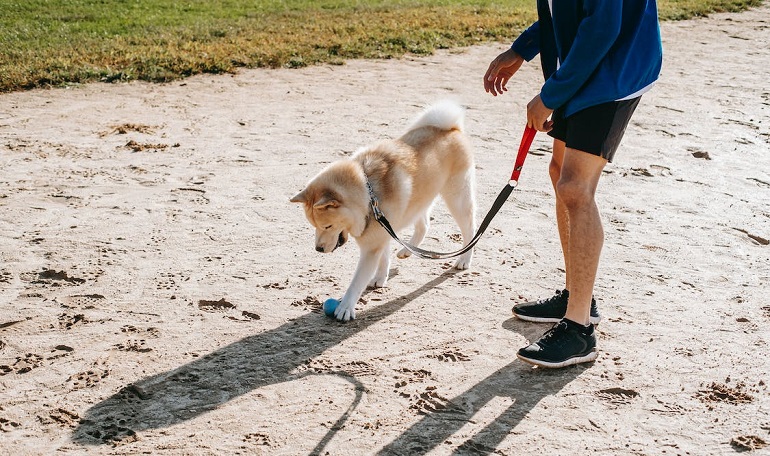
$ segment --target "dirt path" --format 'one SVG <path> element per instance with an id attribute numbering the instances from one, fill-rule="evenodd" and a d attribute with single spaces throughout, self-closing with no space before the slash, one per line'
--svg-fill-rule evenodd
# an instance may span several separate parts
<path id="1" fill-rule="evenodd" d="M 453 275 L 445 263 L 395 259 L 388 288 L 365 294 L 355 322 L 340 325 L 319 313 L 319 302 L 342 293 L 354 270 L 358 250 L 351 244 L 333 255 L 318 255 L 301 209 L 287 201 L 320 167 L 378 139 L 397 136 L 421 107 L 448 96 L 468 107 L 466 124 L 477 158 L 479 212 L 485 212 L 509 175 L 528 102 L 541 82 L 536 64 L 525 67 L 503 98 L 485 95 L 480 80 L 489 62 L 505 45 L 486 45 L 429 57 L 287 70 L 246 70 L 236 76 L 202 76 L 167 85 L 93 85 L 64 89 L 0 95 L 0 448 L 9 454 L 503 454 L 725 454 L 770 443 L 769 346 L 770 214 L 770 6 L 750 11 L 662 25 L 666 57 L 662 80 L 643 100 L 619 154 L 602 179 L 599 199 L 606 229 L 605 250 L 596 292 L 605 319 L 599 327 L 601 356 L 595 364 L 548 372 L 515 361 L 515 351 L 548 328 L 511 319 L 511 305 L 552 293 L 563 281 L 547 168 L 550 153 L 545 136 L 538 136 L 517 191 L 478 246 L 473 268 Z M 441 249 L 456 247 L 456 232 L 443 206 L 437 205 L 427 247 Z"/>

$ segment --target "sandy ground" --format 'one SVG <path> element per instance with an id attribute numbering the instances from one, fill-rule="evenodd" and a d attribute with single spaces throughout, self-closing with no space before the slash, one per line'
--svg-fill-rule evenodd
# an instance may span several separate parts
<path id="1" fill-rule="evenodd" d="M 318 255 L 300 207 L 287 202 L 322 166 L 376 140 L 397 136 L 424 106 L 447 97 L 467 106 L 467 130 L 476 154 L 479 217 L 508 180 L 524 121 L 524 107 L 542 81 L 536 63 L 525 67 L 502 98 L 484 94 L 481 79 L 488 63 L 505 45 L 485 45 L 431 56 L 291 70 L 253 70 L 233 76 L 201 76 L 167 85 L 105 84 L 0 95 L 0 454 L 260 454 L 273 455 L 458 454 L 728 454 L 755 447 L 757 454 L 770 450 L 770 331 L 770 5 L 751 11 L 663 25 L 666 64 L 659 85 L 643 99 L 614 164 L 608 166 L 598 192 L 607 237 L 596 292 L 604 319 L 599 328 L 600 357 L 595 363 L 551 372 L 517 362 L 514 351 L 545 332 L 547 326 L 516 321 L 509 310 L 514 303 L 549 295 L 564 283 L 547 171 L 550 152 L 546 136 L 538 136 L 516 192 L 479 243 L 471 270 L 452 274 L 448 262 L 394 259 L 389 287 L 364 294 L 355 322 L 340 324 L 319 313 L 320 301 L 341 295 L 352 276 L 358 252 L 353 242 L 331 255 Z M 437 204 L 426 247 L 441 250 L 457 248 L 457 231 L 442 204 Z"/>

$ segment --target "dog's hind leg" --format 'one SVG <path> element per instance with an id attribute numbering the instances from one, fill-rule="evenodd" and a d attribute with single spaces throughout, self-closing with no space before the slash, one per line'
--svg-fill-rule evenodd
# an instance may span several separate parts
<path id="1" fill-rule="evenodd" d="M 376 288 L 385 286 L 387 282 L 389 274 L 390 263 L 390 259 L 389 248 L 390 244 L 389 241 L 387 247 L 380 253 L 380 257 L 378 261 L 378 266 L 373 278 L 369 283 L 369 287 Z"/>
<path id="2" fill-rule="evenodd" d="M 461 231 L 464 246 L 468 244 L 473 237 L 476 228 L 475 217 L 474 178 L 473 169 L 469 169 L 461 178 L 451 180 L 445 187 L 441 194 L 450 213 L 458 225 Z M 454 267 L 459 270 L 467 269 L 471 265 L 473 249 L 458 257 L 456 261 Z"/>
<path id="3" fill-rule="evenodd" d="M 429 210 L 426 210 L 417 220 L 414 226 L 414 232 L 409 242 L 409 243 L 417 248 L 424 239 L 430 226 L 429 217 Z M 405 248 L 403 248 L 397 253 L 397 257 L 401 259 L 407 258 L 411 256 L 411 252 Z"/>

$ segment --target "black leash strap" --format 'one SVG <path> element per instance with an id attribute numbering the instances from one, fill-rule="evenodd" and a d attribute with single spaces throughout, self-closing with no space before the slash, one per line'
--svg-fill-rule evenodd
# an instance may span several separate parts
<path id="1" fill-rule="evenodd" d="M 454 252 L 442 253 L 425 250 L 401 240 L 379 208 L 379 203 L 368 180 L 367 185 L 370 196 L 370 202 L 375 218 L 384 229 L 388 232 L 390 236 L 406 249 L 418 257 L 426 259 L 449 259 L 464 254 L 473 248 L 479 240 L 491 222 L 517 185 L 524 162 L 536 133 L 536 130 L 527 126 L 523 135 L 510 181 L 500 192 L 471 241 L 461 249 Z"/>

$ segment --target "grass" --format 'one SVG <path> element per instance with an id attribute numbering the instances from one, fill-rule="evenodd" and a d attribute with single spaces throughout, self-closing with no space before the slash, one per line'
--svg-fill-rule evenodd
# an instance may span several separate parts
<path id="1" fill-rule="evenodd" d="M 0 0 L 0 92 L 95 81 L 120 81 L 141 80 L 165 82 L 200 73 L 231 73 L 242 67 L 300 67 L 321 63 L 340 64 L 350 58 L 393 58 L 407 54 L 427 55 L 438 49 L 464 46 L 486 41 L 510 41 L 536 17 L 533 0 L 484 1 L 414 0 L 386 1 L 372 0 L 70 0 Z M 719 11 L 737 11 L 760 4 L 762 0 L 659 0 L 661 19 L 683 19 Z"/>

